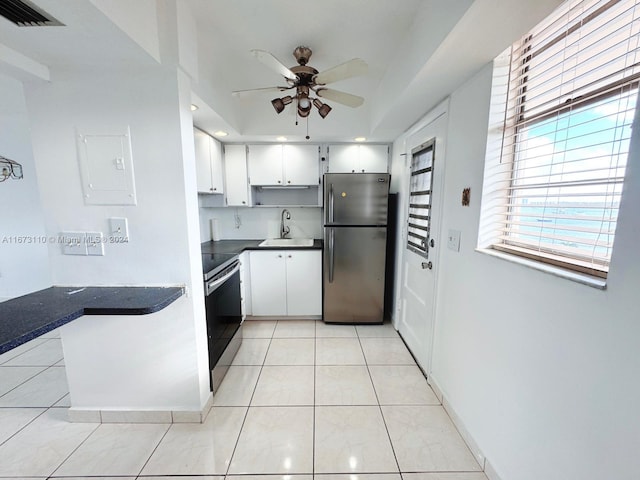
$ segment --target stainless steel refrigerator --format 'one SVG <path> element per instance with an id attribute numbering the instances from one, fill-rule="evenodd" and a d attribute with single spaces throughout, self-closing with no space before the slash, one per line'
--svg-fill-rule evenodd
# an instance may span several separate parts
<path id="1" fill-rule="evenodd" d="M 390 175 L 369 173 L 353 174 L 324 174 L 324 208 L 323 217 L 324 229 L 323 282 L 323 320 L 328 323 L 382 323 L 383 319 L 388 198 Z"/>

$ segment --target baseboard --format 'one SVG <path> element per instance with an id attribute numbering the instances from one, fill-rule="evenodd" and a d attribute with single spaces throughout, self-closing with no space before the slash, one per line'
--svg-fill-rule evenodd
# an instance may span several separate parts
<path id="1" fill-rule="evenodd" d="M 493 467 L 493 466 L 487 459 L 485 462 L 485 474 L 489 480 L 502 480 Z"/>
<path id="2" fill-rule="evenodd" d="M 262 320 L 281 320 L 285 321 L 294 320 L 322 320 L 322 315 L 300 316 L 263 316 L 247 315 L 245 320 L 249 321 Z"/>
<path id="3" fill-rule="evenodd" d="M 455 426 L 463 439 L 482 468 L 483 470 L 490 480 L 501 480 L 497 475 L 495 477 L 488 474 L 487 467 L 489 463 L 479 446 L 467 429 L 460 417 L 455 410 L 440 386 L 439 385 L 437 380 L 432 373 L 428 378 L 428 382 Z M 491 468 L 492 473 L 495 474 L 492 466 Z"/>
<path id="4" fill-rule="evenodd" d="M 164 423 L 204 423 L 210 411 L 213 404 L 213 397 L 210 393 L 204 407 L 200 410 L 193 411 L 173 410 L 128 410 L 120 409 L 114 410 L 108 409 L 104 410 L 94 409 L 89 409 L 70 407 L 68 411 L 68 420 L 73 423 Z"/>

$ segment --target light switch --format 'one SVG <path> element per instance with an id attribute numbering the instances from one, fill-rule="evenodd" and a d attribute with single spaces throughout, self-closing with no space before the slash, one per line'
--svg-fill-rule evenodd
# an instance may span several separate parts
<path id="1" fill-rule="evenodd" d="M 447 242 L 447 246 L 450 250 L 458 252 L 460 247 L 460 240 L 461 232 L 457 230 L 449 230 L 448 233 Z"/>
<path id="2" fill-rule="evenodd" d="M 80 255 L 85 256 L 87 255 L 86 242 L 86 236 L 84 232 L 61 232 L 60 237 L 62 240 L 62 250 L 64 255 Z"/>
<path id="3" fill-rule="evenodd" d="M 110 236 L 114 239 L 128 240 L 128 223 L 127 218 L 115 217 L 109 218 L 110 230 Z"/>
<path id="4" fill-rule="evenodd" d="M 104 256 L 104 240 L 102 232 L 86 232 L 86 245 L 87 255 L 96 256 Z"/>

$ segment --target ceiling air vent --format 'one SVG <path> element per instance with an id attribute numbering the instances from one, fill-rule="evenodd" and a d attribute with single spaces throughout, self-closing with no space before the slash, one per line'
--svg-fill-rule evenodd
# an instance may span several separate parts
<path id="1" fill-rule="evenodd" d="M 21 27 L 50 26 L 62 26 L 63 24 L 28 0 L 0 0 L 0 15 Z"/>

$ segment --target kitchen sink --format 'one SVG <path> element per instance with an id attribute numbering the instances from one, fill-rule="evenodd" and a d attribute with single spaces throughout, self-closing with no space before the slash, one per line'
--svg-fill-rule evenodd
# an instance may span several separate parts
<path id="1" fill-rule="evenodd" d="M 286 238 L 283 239 L 277 238 L 275 239 L 267 239 L 262 242 L 257 246 L 262 247 L 309 247 L 313 245 L 314 241 L 313 239 L 297 238 L 290 239 Z"/>

